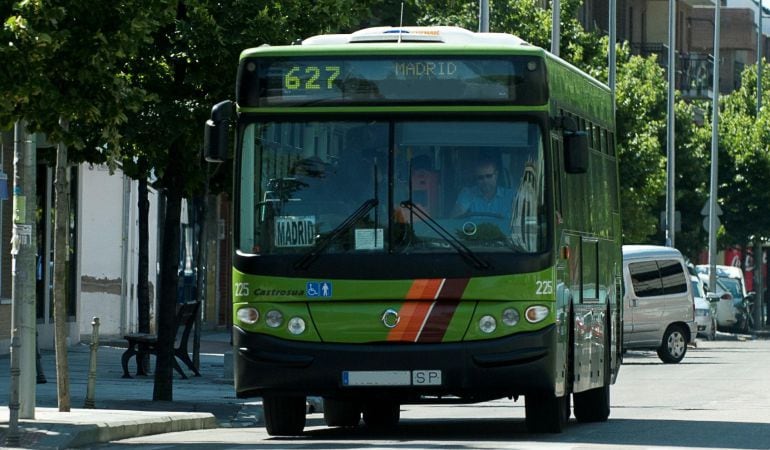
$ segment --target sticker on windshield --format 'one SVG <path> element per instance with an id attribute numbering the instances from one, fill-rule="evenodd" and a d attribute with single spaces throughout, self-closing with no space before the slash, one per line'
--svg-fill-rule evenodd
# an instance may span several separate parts
<path id="1" fill-rule="evenodd" d="M 382 227 L 377 229 L 355 229 L 355 250 L 369 250 L 384 249 L 383 241 L 384 235 Z"/>
<path id="2" fill-rule="evenodd" d="M 314 245 L 316 232 L 314 216 L 281 216 L 275 218 L 275 243 L 276 247 L 309 247 Z"/>

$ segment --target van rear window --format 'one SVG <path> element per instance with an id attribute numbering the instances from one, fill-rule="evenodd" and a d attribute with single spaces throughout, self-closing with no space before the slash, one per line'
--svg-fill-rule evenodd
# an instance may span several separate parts
<path id="1" fill-rule="evenodd" d="M 629 270 L 635 294 L 639 297 L 649 297 L 687 292 L 687 281 L 681 264 L 675 260 L 660 260 L 658 261 L 648 261 L 633 263 L 629 263 Z"/>

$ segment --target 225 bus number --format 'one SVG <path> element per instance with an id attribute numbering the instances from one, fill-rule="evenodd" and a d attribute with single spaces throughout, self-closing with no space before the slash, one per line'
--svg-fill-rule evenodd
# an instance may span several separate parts
<path id="1" fill-rule="evenodd" d="M 549 295 L 553 294 L 553 282 L 549 280 L 550 281 L 541 281 L 536 281 L 537 285 L 536 291 L 536 295 Z"/>
<path id="2" fill-rule="evenodd" d="M 312 90 L 333 89 L 333 83 L 341 73 L 341 66 L 326 66 L 322 67 L 316 66 L 292 66 L 284 76 L 284 88 L 291 91 L 296 90 Z"/>

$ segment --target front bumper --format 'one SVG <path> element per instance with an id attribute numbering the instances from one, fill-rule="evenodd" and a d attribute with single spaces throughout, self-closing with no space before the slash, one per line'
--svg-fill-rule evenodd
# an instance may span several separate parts
<path id="1" fill-rule="evenodd" d="M 556 333 L 554 325 L 539 331 L 519 334 L 493 340 L 434 344 L 396 343 L 342 344 L 289 341 L 261 334 L 247 333 L 237 327 L 233 331 L 234 346 L 235 388 L 238 397 L 273 395 L 305 395 L 339 397 L 384 396 L 397 399 L 401 403 L 417 403 L 424 396 L 452 396 L 472 402 L 523 394 L 532 390 L 554 390 Z M 344 386 L 343 371 L 409 371 L 413 370 L 441 370 L 442 384 L 437 386 Z"/>

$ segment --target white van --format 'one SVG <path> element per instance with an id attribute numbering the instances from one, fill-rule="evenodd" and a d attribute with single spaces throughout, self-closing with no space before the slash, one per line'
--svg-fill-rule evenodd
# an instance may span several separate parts
<path id="1" fill-rule="evenodd" d="M 746 333 L 750 331 L 753 325 L 751 314 L 755 292 L 747 292 L 744 274 L 740 267 L 721 265 L 715 265 L 716 285 L 713 289 L 709 287 L 710 269 L 709 264 L 695 266 L 698 275 L 708 290 L 717 297 L 717 323 L 720 330 L 725 331 L 736 331 Z"/>
<path id="2" fill-rule="evenodd" d="M 688 343 L 694 340 L 697 333 L 692 290 L 689 280 L 689 275 L 682 254 L 675 248 L 649 245 L 625 245 L 622 250 L 623 254 L 624 292 L 624 330 L 623 343 L 624 349 L 655 349 L 663 363 L 678 363 L 684 358 Z"/>

